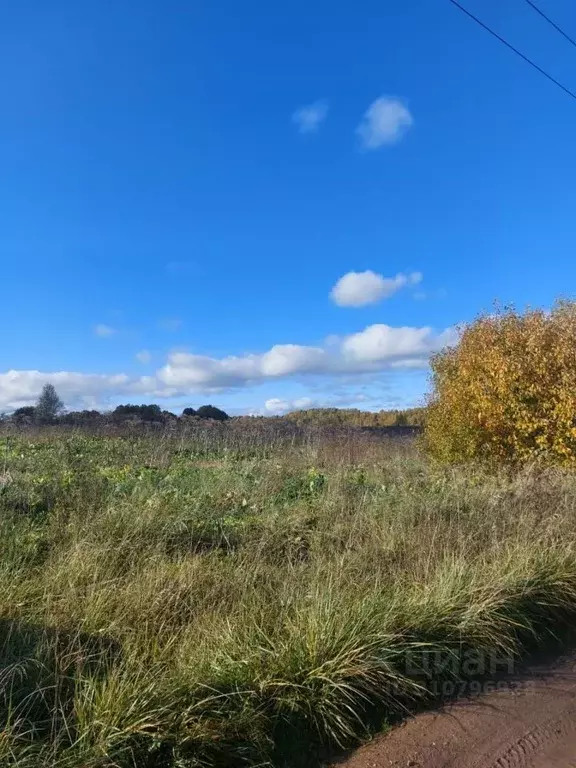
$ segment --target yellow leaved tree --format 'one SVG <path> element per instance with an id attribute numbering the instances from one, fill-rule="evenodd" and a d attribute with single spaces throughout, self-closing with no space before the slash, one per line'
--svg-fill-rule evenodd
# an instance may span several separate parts
<path id="1" fill-rule="evenodd" d="M 542 460 L 562 465 L 576 465 L 576 302 L 560 301 L 550 312 L 531 310 L 522 314 L 510 309 L 480 317 L 461 330 L 459 343 L 435 355 L 432 360 L 432 390 L 426 419 L 425 442 L 431 455 L 444 462 L 458 462 L 478 458 L 499 462 L 519 462 Z"/>

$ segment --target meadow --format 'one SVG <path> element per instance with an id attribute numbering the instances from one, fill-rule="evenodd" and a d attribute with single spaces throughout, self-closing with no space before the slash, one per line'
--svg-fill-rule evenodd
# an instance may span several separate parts
<path id="1" fill-rule="evenodd" d="M 557 469 L 486 470 L 477 465 L 447 468 L 434 465 L 421 454 L 416 439 L 390 439 L 356 430 L 252 430 L 227 424 L 147 433 L 93 434 L 57 429 L 6 431 L 0 435 L 0 763 L 8 768 L 190 768 L 194 766 L 319 766 L 324 757 L 434 699 L 439 683 L 490 676 L 485 660 L 518 659 L 537 648 L 561 641 L 576 617 L 576 475 Z"/>

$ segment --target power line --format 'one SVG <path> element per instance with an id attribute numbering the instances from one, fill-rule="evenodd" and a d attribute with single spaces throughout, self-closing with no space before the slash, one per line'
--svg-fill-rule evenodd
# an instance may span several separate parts
<path id="1" fill-rule="evenodd" d="M 576 93 L 563 85 L 534 62 L 522 53 L 502 37 L 464 7 L 456 0 L 448 0 L 455 6 L 516 54 L 527 63 L 572 98 L 576 100 Z"/>
<path id="2" fill-rule="evenodd" d="M 530 6 L 565 38 L 567 40 L 574 46 L 576 47 L 576 41 L 571 37 L 559 26 L 553 21 L 531 0 L 525 0 L 528 4 Z"/>

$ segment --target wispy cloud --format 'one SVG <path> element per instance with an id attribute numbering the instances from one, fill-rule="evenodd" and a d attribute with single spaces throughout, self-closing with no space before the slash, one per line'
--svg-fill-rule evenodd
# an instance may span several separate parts
<path id="1" fill-rule="evenodd" d="M 296 410 L 304 410 L 310 408 L 315 407 L 315 402 L 312 398 L 306 397 L 291 400 L 280 398 L 271 398 L 265 401 L 264 407 L 261 412 L 262 415 L 281 415 Z"/>
<path id="2" fill-rule="evenodd" d="M 330 295 L 333 302 L 340 306 L 347 307 L 358 307 L 377 303 L 391 296 L 403 287 L 420 283 L 422 279 L 422 275 L 419 271 L 408 274 L 399 273 L 394 278 L 387 278 L 371 270 L 361 272 L 350 272 L 341 277 L 333 287 Z"/>
<path id="3" fill-rule="evenodd" d="M 143 364 L 146 364 L 150 362 L 152 358 L 151 352 L 145 349 L 138 352 L 135 356 L 138 361 Z"/>
<path id="4" fill-rule="evenodd" d="M 104 324 L 97 324 L 94 328 L 94 333 L 98 336 L 102 338 L 109 337 L 117 333 L 116 329 L 108 325 Z"/>
<path id="5" fill-rule="evenodd" d="M 319 100 L 309 105 L 300 107 L 292 114 L 292 121 L 297 125 L 298 129 L 301 134 L 309 134 L 317 132 L 322 123 L 328 115 L 329 105 L 326 100 Z"/>
<path id="6" fill-rule="evenodd" d="M 281 398 L 270 398 L 265 401 L 264 407 L 254 415 L 280 415 L 294 411 L 310 409 L 311 408 L 322 408 L 347 407 L 367 402 L 370 398 L 360 393 L 350 393 L 343 395 L 332 395 L 321 397 L 313 397 L 305 396 L 293 399 Z"/>
<path id="7" fill-rule="evenodd" d="M 355 131 L 364 150 L 372 150 L 396 143 L 405 135 L 414 122 L 412 115 L 405 104 L 397 98 L 382 96 L 374 101 L 366 111 L 361 122 Z"/>
<path id="8" fill-rule="evenodd" d="M 441 288 L 434 291 L 429 292 L 425 291 L 417 291 L 413 294 L 413 298 L 418 301 L 422 301 L 426 300 L 431 299 L 441 300 L 446 298 L 447 293 L 445 289 Z"/>
<path id="9" fill-rule="evenodd" d="M 181 328 L 183 324 L 181 319 L 177 318 L 164 318 L 158 321 L 158 325 L 160 329 L 165 331 L 174 332 Z"/>

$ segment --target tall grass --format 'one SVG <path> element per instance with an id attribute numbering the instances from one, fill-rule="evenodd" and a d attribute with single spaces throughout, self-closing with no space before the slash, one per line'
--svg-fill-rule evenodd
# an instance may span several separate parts
<path id="1" fill-rule="evenodd" d="M 576 478 L 560 471 L 525 470 L 514 474 L 487 474 L 479 468 L 442 470 L 425 463 L 412 443 L 377 440 L 354 433 L 245 434 L 220 429 L 198 433 L 116 436 L 49 433 L 4 436 L 0 443 L 0 765 L 9 767 L 160 768 L 313 764 L 323 749 L 354 743 L 380 718 L 392 719 L 434 697 L 439 679 L 458 681 L 487 673 L 486 662 L 514 658 L 561 635 L 576 615 Z"/>

